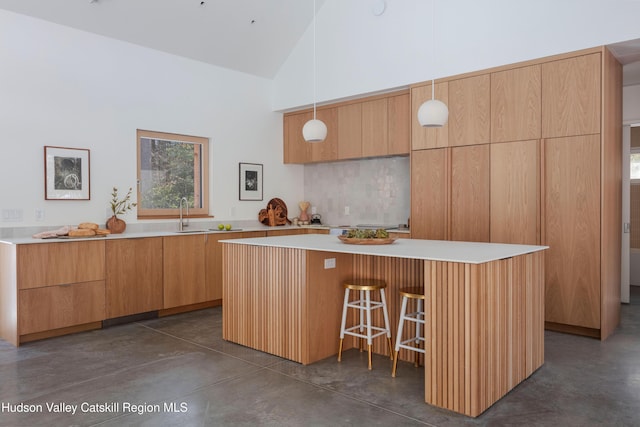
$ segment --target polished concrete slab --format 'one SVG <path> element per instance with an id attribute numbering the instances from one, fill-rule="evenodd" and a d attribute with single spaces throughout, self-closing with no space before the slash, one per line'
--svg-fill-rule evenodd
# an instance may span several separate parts
<path id="1" fill-rule="evenodd" d="M 309 366 L 304 366 L 224 341 L 221 336 L 222 308 L 215 308 L 25 344 L 18 349 L 0 341 L 0 426 L 256 426 L 420 426 L 509 425 L 564 426 L 640 426 L 640 288 L 632 287 L 632 304 L 623 305 L 621 326 L 605 341 L 551 332 L 545 332 L 545 364 L 528 379 L 475 420 L 424 404 L 424 370 L 400 362 L 396 379 L 390 377 L 391 361 L 378 355 L 374 359 L 372 372 L 366 369 L 366 354 L 354 350 L 346 351 L 340 364 L 332 357 Z"/>

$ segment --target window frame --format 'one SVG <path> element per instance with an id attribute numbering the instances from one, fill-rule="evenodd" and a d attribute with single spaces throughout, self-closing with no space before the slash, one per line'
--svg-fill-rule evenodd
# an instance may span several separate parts
<path id="1" fill-rule="evenodd" d="M 137 172 L 137 200 L 142 201 L 141 188 L 142 157 L 141 144 L 141 139 L 156 139 L 197 144 L 201 146 L 200 160 L 199 165 L 194 166 L 194 185 L 197 187 L 195 183 L 199 182 L 200 190 L 200 198 L 202 202 L 202 206 L 198 208 L 189 205 L 189 217 L 210 217 L 209 210 L 209 138 L 187 135 L 137 129 L 136 136 Z M 138 202 L 137 211 L 137 219 L 179 218 L 179 208 L 157 209 L 144 208 Z M 197 179 L 199 174 L 200 179 Z"/>

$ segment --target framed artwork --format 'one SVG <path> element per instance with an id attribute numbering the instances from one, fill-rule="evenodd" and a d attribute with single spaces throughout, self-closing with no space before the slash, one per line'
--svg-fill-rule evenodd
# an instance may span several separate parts
<path id="1" fill-rule="evenodd" d="M 239 163 L 239 200 L 246 200 L 259 201 L 263 200 L 263 164 L 243 163 Z"/>
<path id="2" fill-rule="evenodd" d="M 87 149 L 82 149 L 48 146 L 44 146 L 44 152 L 45 174 L 45 200 L 90 200 L 90 151 Z"/>

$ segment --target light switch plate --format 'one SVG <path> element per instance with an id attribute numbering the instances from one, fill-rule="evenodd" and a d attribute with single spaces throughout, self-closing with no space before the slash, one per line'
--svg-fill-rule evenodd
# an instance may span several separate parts
<path id="1" fill-rule="evenodd" d="M 336 259 L 334 258 L 329 258 L 324 260 L 324 269 L 331 269 L 336 268 Z"/>

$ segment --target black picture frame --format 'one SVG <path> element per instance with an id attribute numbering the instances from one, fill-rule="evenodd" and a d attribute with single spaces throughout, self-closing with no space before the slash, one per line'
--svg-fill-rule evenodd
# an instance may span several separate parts
<path id="1" fill-rule="evenodd" d="M 90 200 L 90 150 L 74 148 L 50 146 L 44 146 L 45 190 L 45 200 Z"/>
<path id="2" fill-rule="evenodd" d="M 239 163 L 239 200 L 244 201 L 263 201 L 263 164 L 247 163 Z"/>

